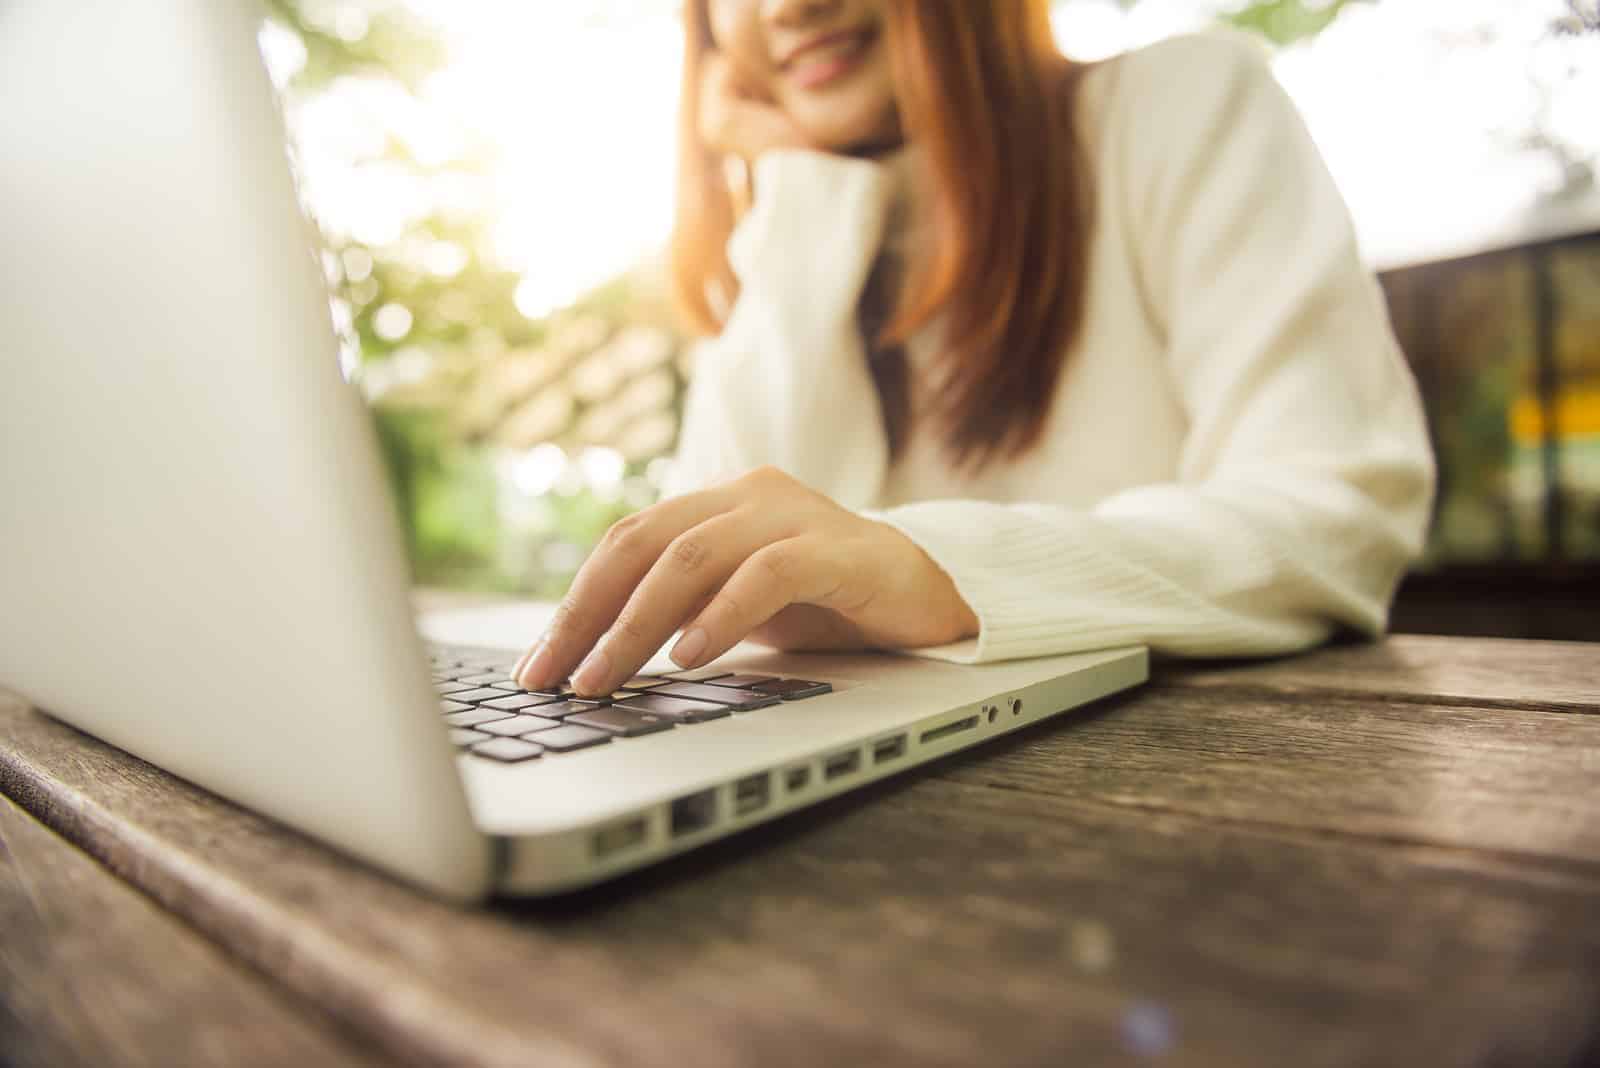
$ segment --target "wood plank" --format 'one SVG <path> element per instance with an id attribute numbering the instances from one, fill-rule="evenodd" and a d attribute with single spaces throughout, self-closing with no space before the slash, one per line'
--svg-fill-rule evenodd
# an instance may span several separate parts
<path id="1" fill-rule="evenodd" d="M 358 1065 L 378 1063 L 359 1051 L 353 1039 L 238 964 L 7 800 L 0 796 L 0 1006 L 0 1061 L 13 1066 L 214 1064 L 276 1066 L 285 1064 Z"/>
<path id="2" fill-rule="evenodd" d="M 1169 661 L 1158 666 L 1155 678 L 1158 685 L 1189 688 L 1221 688 L 1275 695 L 1379 696 L 1387 700 L 1600 714 L 1600 644 L 1422 635 L 1393 635 L 1379 643 L 1340 643 L 1297 656 L 1258 661 L 1190 662 Z"/>
<path id="3" fill-rule="evenodd" d="M 1309 831 L 1497 852 L 1520 861 L 1572 864 L 1600 873 L 1600 717 L 1303 695 L 1290 699 L 1224 689 L 1156 689 L 1075 713 L 1071 720 L 1003 742 L 1004 759 L 961 761 L 945 773 L 955 780 L 1028 793 Z"/>
<path id="4" fill-rule="evenodd" d="M 1139 700 L 886 783 L 573 899 L 463 911 L 433 902 L 17 704 L 0 710 L 0 787 L 241 956 L 370 1033 L 396 1059 L 485 1064 L 1103 1064 L 1164 1051 L 1189 1065 L 1571 1063 L 1594 1047 L 1600 972 L 1600 872 L 1586 862 L 1540 863 L 1509 855 L 1147 809 L 1033 786 L 1041 760 L 1065 770 L 1091 727 L 1135 716 Z M 1169 747 L 1170 707 L 1122 747 Z M 1160 762 L 1124 774 L 1129 792 L 1156 788 L 1171 766 Z M 1288 790 L 1279 800 L 1291 824 L 1304 795 Z"/>

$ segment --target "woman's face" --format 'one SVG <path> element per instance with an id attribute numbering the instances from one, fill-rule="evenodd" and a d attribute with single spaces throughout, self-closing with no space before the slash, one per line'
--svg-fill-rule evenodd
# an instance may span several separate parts
<path id="1" fill-rule="evenodd" d="M 842 152 L 876 149 L 898 141 L 900 135 L 885 35 L 885 0 L 708 0 L 708 12 L 714 41 L 749 87 L 781 108 L 819 149 Z"/>

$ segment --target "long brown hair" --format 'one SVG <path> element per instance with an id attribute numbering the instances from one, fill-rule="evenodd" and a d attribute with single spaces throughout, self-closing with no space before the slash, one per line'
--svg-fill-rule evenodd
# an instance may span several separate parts
<path id="1" fill-rule="evenodd" d="M 979 468 L 998 457 L 1014 459 L 1038 443 L 1065 357 L 1082 325 L 1090 211 L 1087 167 L 1080 158 L 1073 116 L 1081 69 L 1056 50 L 1045 0 L 888 0 L 886 34 L 902 129 L 922 157 L 914 258 L 887 298 L 888 311 L 862 315 L 891 451 L 902 445 L 909 415 L 903 342 L 921 326 L 942 312 L 942 350 L 931 369 L 936 385 L 931 415 L 954 466 Z M 737 214 L 721 161 L 697 136 L 702 56 L 714 46 L 704 0 L 690 0 L 685 7 L 686 46 L 680 111 L 678 201 L 672 251 L 675 296 L 693 328 L 712 335 L 723 325 L 709 295 L 715 286 L 731 297 L 738 287 L 723 251 Z"/>

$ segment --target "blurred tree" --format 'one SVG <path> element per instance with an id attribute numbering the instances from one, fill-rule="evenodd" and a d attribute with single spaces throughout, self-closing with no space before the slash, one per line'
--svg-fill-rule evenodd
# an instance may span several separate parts
<path id="1" fill-rule="evenodd" d="M 517 311 L 513 297 L 519 278 L 480 254 L 488 221 L 469 195 L 492 162 L 475 145 L 451 159 L 423 162 L 391 131 L 349 162 L 356 175 L 380 181 L 400 175 L 420 189 L 457 190 L 453 203 L 435 195 L 395 233 L 378 240 L 351 233 L 344 220 L 318 218 L 330 254 L 325 261 L 334 293 L 334 317 L 359 359 L 353 375 L 374 403 L 374 413 L 416 575 L 420 581 L 461 586 L 507 584 L 496 565 L 500 539 L 496 478 L 488 455 L 455 429 L 456 398 L 478 364 L 492 363 L 507 351 L 536 342 L 544 331 Z M 345 81 L 411 95 L 449 60 L 438 31 L 400 0 L 267 0 L 268 24 L 300 45 L 288 71 L 278 71 L 292 130 L 295 116 Z"/>
<path id="2" fill-rule="evenodd" d="M 322 88 L 341 75 L 359 74 L 394 79 L 412 90 L 428 75 L 441 67 L 446 57 L 435 32 L 403 4 L 393 0 L 366 3 L 332 0 L 266 0 L 267 15 L 292 31 L 305 48 L 305 61 L 294 77 L 294 89 L 304 91 Z"/>
<path id="3" fill-rule="evenodd" d="M 1221 21 L 1239 28 L 1254 31 L 1280 46 L 1316 35 L 1333 22 L 1351 3 L 1371 3 L 1377 0 L 1261 0 L 1220 16 Z"/>
<path id="4" fill-rule="evenodd" d="M 1217 22 L 1261 34 L 1274 44 L 1281 46 L 1314 36 L 1329 25 L 1352 3 L 1375 3 L 1379 0 L 1245 0 L 1241 3 L 1224 0 L 1196 0 L 1194 6 L 1210 12 Z M 1122 8 L 1137 7 L 1143 0 L 1115 0 Z M 1082 0 L 1051 0 L 1056 7 L 1067 6 Z M 1568 0 L 1577 4 L 1583 0 Z"/>

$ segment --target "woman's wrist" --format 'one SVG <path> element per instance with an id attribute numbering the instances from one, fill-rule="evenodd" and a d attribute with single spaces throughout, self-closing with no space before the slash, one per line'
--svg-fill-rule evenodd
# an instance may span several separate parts
<path id="1" fill-rule="evenodd" d="M 884 164 L 805 149 L 782 149 L 762 154 L 752 167 L 753 199 L 750 208 L 733 231 L 728 242 L 728 260 L 742 283 L 777 277 L 806 285 L 811 302 L 820 302 L 842 282 L 853 300 L 882 238 L 893 190 L 893 175 Z"/>

